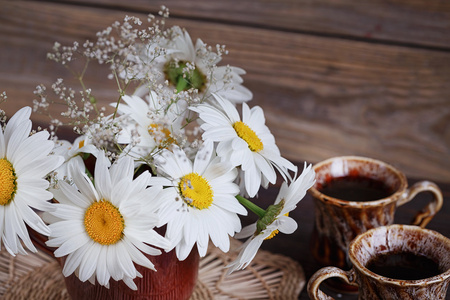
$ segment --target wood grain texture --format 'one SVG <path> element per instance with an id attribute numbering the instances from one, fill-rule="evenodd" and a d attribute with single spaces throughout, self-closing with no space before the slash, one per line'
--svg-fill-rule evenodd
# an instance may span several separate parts
<path id="1" fill-rule="evenodd" d="M 320 35 L 337 35 L 341 37 L 398 43 L 450 49 L 450 3 L 446 1 L 433 0 L 429 1 L 417 0 L 385 0 L 363 1 L 344 0 L 340 1 L 326 0 L 236 0 L 218 1 L 202 0 L 190 1 L 168 0 L 135 0 L 131 1 L 111 0 L 59 0 L 59 2 L 75 3 L 81 5 L 101 6 L 145 13 L 157 13 L 161 5 L 169 7 L 172 15 L 180 18 L 199 19 L 209 22 L 239 24 L 250 27 L 255 27 Z"/>
<path id="2" fill-rule="evenodd" d="M 225 44 L 230 52 L 222 63 L 243 67 L 248 73 L 244 76 L 245 84 L 255 94 L 250 106 L 261 105 L 265 111 L 267 122 L 283 155 L 291 160 L 316 162 L 332 156 L 353 154 L 377 158 L 395 165 L 412 177 L 450 183 L 450 51 L 348 39 L 340 37 L 300 33 L 292 30 L 249 25 L 248 20 L 239 21 L 237 15 L 225 22 L 212 16 L 213 21 L 197 15 L 188 15 L 188 11 L 169 22 L 187 28 L 193 38 L 199 37 L 210 45 Z M 55 40 L 68 45 L 75 40 L 82 42 L 113 22 L 133 13 L 142 2 L 135 0 L 120 4 L 121 10 L 97 8 L 83 5 L 26 1 L 0 1 L 0 91 L 6 90 L 9 97 L 5 110 L 10 113 L 25 105 L 31 105 L 34 87 L 40 83 L 50 84 L 59 77 L 69 77 L 63 68 L 45 59 Z M 95 65 L 88 79 L 100 99 L 106 104 L 116 98 L 114 85 L 102 76 L 105 71 Z M 257 1 L 243 1 L 243 6 L 252 4 L 255 11 L 261 10 L 262 20 L 268 8 Z M 179 1 L 169 8 L 173 11 L 183 11 L 188 2 Z M 278 12 L 275 2 L 266 2 L 271 4 L 280 22 L 284 22 L 282 13 L 285 7 Z M 42 125 L 46 120 L 34 114 L 33 119 Z M 233 12 L 234 1 L 225 1 Z M 207 16 L 209 10 L 199 10 Z M 104 5 L 100 0 L 96 5 Z M 447 40 L 444 48 L 450 45 Z M 220 8 L 222 4 L 214 2 Z M 135 14 L 142 17 L 146 14 Z"/>

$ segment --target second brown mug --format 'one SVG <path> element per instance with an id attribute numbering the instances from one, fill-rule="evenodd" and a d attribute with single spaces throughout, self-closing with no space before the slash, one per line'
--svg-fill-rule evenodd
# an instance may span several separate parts
<path id="1" fill-rule="evenodd" d="M 324 293 L 320 288 L 321 283 L 326 280 L 337 278 L 341 279 L 351 285 L 357 287 L 359 300 L 379 300 L 383 299 L 396 300 L 430 300 L 445 299 L 450 280 L 450 240 L 437 232 L 416 226 L 404 225 L 391 225 L 374 228 L 358 236 L 349 245 L 349 257 L 353 267 L 348 271 L 333 267 L 325 267 L 320 269 L 310 278 L 307 288 L 310 299 L 316 300 L 333 299 Z"/>

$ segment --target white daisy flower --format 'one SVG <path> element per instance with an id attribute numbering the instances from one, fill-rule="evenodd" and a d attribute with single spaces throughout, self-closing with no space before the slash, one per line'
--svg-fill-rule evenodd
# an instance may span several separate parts
<path id="1" fill-rule="evenodd" d="M 59 182 L 59 187 L 53 191 L 55 199 L 60 203 L 54 204 L 55 209 L 47 219 L 50 223 L 51 234 L 46 244 L 51 247 L 58 247 L 53 254 L 57 257 L 62 257 L 67 255 L 63 270 L 64 276 L 68 276 L 74 272 L 82 282 L 89 280 L 108 287 L 110 278 L 117 280 L 123 280 L 131 289 L 138 289 L 132 280 L 140 275 L 133 263 L 154 269 L 154 265 L 142 252 L 151 255 L 159 255 L 161 251 L 148 245 L 166 248 L 169 244 L 166 239 L 157 234 L 153 229 L 159 220 L 154 212 L 158 209 L 160 187 L 147 188 L 151 175 L 146 171 L 133 181 L 134 167 L 132 159 L 128 157 L 122 157 L 108 169 L 110 162 L 101 151 L 98 156 L 95 167 L 95 187 L 85 173 L 80 172 L 73 163 L 69 163 L 69 167 L 75 187 L 63 181 Z"/>
<path id="2" fill-rule="evenodd" d="M 136 159 L 149 156 L 157 150 L 164 148 L 169 148 L 174 144 L 178 144 L 177 138 L 183 135 L 184 132 L 182 128 L 183 114 L 184 108 L 175 104 L 170 106 L 161 99 L 153 90 L 147 97 L 147 102 L 136 95 L 122 97 L 123 102 L 118 105 L 118 113 L 131 119 L 132 122 L 122 121 L 123 129 L 119 135 L 118 142 L 121 144 L 126 144 L 130 145 L 123 151 Z M 136 133 L 139 139 L 138 143 L 133 143 Z"/>
<path id="3" fill-rule="evenodd" d="M 152 177 L 151 184 L 160 184 L 167 187 L 159 196 L 164 203 L 159 212 L 162 221 L 160 225 L 167 223 L 166 237 L 172 242 L 179 260 L 184 260 L 189 254 L 195 243 L 202 258 L 206 253 L 209 239 L 224 252 L 228 252 L 230 244 L 229 238 L 241 229 L 240 219 L 237 214 L 246 215 L 248 211 L 234 198 L 239 192 L 239 188 L 233 182 L 236 177 L 236 170 L 228 162 L 220 162 L 219 158 L 215 156 L 212 143 L 206 142 L 198 152 L 193 163 L 189 160 L 184 152 L 176 146 L 172 152 L 166 150 L 155 158 L 157 167 L 162 177 Z"/>
<path id="4" fill-rule="evenodd" d="M 162 41 L 159 47 L 165 50 L 165 55 L 155 58 L 155 54 L 154 47 L 146 47 L 140 57 L 132 60 L 149 64 L 147 73 L 151 74 L 160 73 L 160 83 L 162 84 L 166 80 L 169 82 L 171 90 L 176 89 L 178 92 L 190 90 L 192 87 L 211 100 L 210 95 L 215 92 L 235 104 L 245 102 L 251 100 L 253 96 L 251 91 L 242 85 L 243 81 L 242 77 L 246 72 L 241 68 L 230 66 L 216 66 L 222 60 L 221 56 L 211 51 L 208 47 L 202 40 L 198 39 L 194 45 L 188 32 L 175 25 L 170 30 L 170 37 Z M 144 72 L 140 71 L 137 75 L 138 79 Z"/>
<path id="5" fill-rule="evenodd" d="M 240 233 L 236 234 L 236 238 L 245 238 L 250 237 L 241 247 L 241 251 L 235 260 L 227 266 L 229 274 L 236 270 L 242 269 L 248 266 L 255 256 L 264 240 L 272 238 L 279 232 L 287 234 L 291 234 L 297 229 L 297 225 L 296 221 L 288 216 L 288 213 L 296 208 L 297 204 L 305 195 L 307 191 L 315 182 L 315 173 L 311 166 L 304 165 L 304 169 L 301 175 L 289 186 L 284 182 L 273 206 L 268 209 L 265 216 L 256 222 L 244 228 Z"/>
<path id="6" fill-rule="evenodd" d="M 77 137 L 73 143 L 63 140 L 57 141 L 55 147 L 53 151 L 55 155 L 61 155 L 64 159 L 64 163 L 60 167 L 55 170 L 57 180 L 63 180 L 71 176 L 68 173 L 68 165 L 70 161 L 74 162 L 80 170 L 84 171 L 85 166 L 84 165 L 83 158 L 80 156 L 86 153 L 94 155 L 96 157 L 100 150 L 92 144 L 90 138 L 85 135 Z"/>
<path id="7" fill-rule="evenodd" d="M 23 107 L 9 121 L 4 129 L 0 128 L 0 249 L 2 241 L 8 252 L 12 255 L 19 253 L 26 254 L 21 242 L 32 252 L 37 252 L 31 241 L 27 231 L 26 224 L 34 230 L 44 235 L 50 235 L 50 230 L 33 209 L 44 211 L 53 209 L 48 200 L 52 199 L 52 194 L 46 190 L 50 184 L 44 178 L 63 162 L 63 158 L 55 155 L 49 155 L 55 145 L 48 139 L 50 134 L 46 131 L 41 131 L 30 136 L 32 124 L 30 119 L 31 107 Z"/>
<path id="8" fill-rule="evenodd" d="M 244 178 L 246 192 L 250 197 L 254 197 L 258 192 L 260 185 L 266 188 L 269 182 L 273 184 L 276 180 L 277 176 L 274 167 L 278 170 L 285 180 L 290 177 L 289 170 L 296 172 L 297 168 L 290 162 L 281 156 L 278 148 L 275 143 L 275 140 L 269 129 L 265 124 L 265 119 L 263 111 L 261 107 L 257 106 L 250 109 L 246 103 L 243 103 L 243 113 L 242 122 L 236 107 L 218 95 L 215 95 L 218 103 L 222 107 L 223 111 L 206 104 L 199 105 L 190 109 L 199 113 L 200 119 L 204 122 L 200 127 L 205 131 L 202 135 L 203 139 L 218 142 L 217 151 L 222 160 L 231 162 L 235 166 L 241 166 Z"/>
<path id="9" fill-rule="evenodd" d="M 167 60 L 164 67 L 164 72 L 170 83 L 179 88 L 180 83 L 183 76 L 183 69 L 190 68 L 190 72 L 184 76 L 186 84 L 182 90 L 193 88 L 206 93 L 207 97 L 213 93 L 218 94 L 235 104 L 245 102 L 251 100 L 253 96 L 250 90 L 242 86 L 243 80 L 241 76 L 246 73 L 242 68 L 227 66 L 217 66 L 221 59 L 221 57 L 207 48 L 206 44 L 199 38 L 194 45 L 188 32 L 175 25 L 172 29 L 174 38 L 167 46 L 169 55 L 166 56 Z"/>

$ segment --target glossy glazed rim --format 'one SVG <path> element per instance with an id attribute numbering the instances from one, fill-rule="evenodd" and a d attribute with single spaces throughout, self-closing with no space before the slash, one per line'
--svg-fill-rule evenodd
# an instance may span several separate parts
<path id="1" fill-rule="evenodd" d="M 435 276 L 416 280 L 405 280 L 389 278 L 375 273 L 366 268 L 356 257 L 355 251 L 357 246 L 362 243 L 362 240 L 369 236 L 373 235 L 374 232 L 383 230 L 386 231 L 394 230 L 401 231 L 421 231 L 426 234 L 434 237 L 440 241 L 440 243 L 445 244 L 449 254 L 450 252 L 450 239 L 449 239 L 436 231 L 413 225 L 408 225 L 392 224 L 394 225 L 389 225 L 373 228 L 357 236 L 349 245 L 348 256 L 353 266 L 366 276 L 371 277 L 371 278 L 388 284 L 405 287 L 410 286 L 416 286 L 427 285 L 441 282 L 450 277 L 450 268 L 443 272 Z"/>
<path id="2" fill-rule="evenodd" d="M 387 197 L 375 200 L 365 201 L 353 201 L 341 199 L 329 196 L 321 192 L 315 187 L 317 183 L 312 186 L 308 191 L 314 198 L 318 199 L 323 202 L 329 203 L 341 206 L 362 207 L 386 205 L 390 203 L 398 201 L 402 197 L 408 186 L 407 180 L 405 174 L 393 166 L 383 161 L 371 158 L 360 156 L 337 156 L 325 160 L 313 165 L 313 169 L 317 174 L 317 170 L 338 160 L 344 160 L 363 161 L 381 165 L 387 169 L 399 179 L 399 186 L 396 191 Z"/>

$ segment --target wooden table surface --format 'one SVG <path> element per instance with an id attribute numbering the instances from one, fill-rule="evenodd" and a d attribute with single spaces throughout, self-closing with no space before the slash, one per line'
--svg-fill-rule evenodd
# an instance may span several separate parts
<path id="1" fill-rule="evenodd" d="M 306 160 L 313 163 L 337 155 L 360 155 L 381 159 L 398 167 L 410 176 L 450 183 L 450 2 L 435 0 L 376 0 L 372 1 L 294 0 L 224 0 L 220 1 L 200 0 L 70 0 L 42 1 L 0 0 L 0 92 L 5 90 L 10 98 L 5 107 L 10 115 L 24 105 L 32 105 L 34 87 L 40 83 L 51 85 L 58 78 L 71 78 L 63 67 L 45 59 L 55 41 L 67 45 L 95 38 L 95 33 L 127 15 L 135 15 L 145 19 L 148 13 L 156 14 L 163 3 L 172 11 L 168 25 L 176 24 L 186 28 L 193 39 L 200 38 L 210 45 L 225 44 L 229 52 L 222 62 L 245 69 L 244 84 L 255 94 L 250 106 L 261 105 L 265 111 L 267 123 L 275 136 L 282 155 L 294 161 Z M 101 76 L 102 69 L 91 64 L 92 69 L 86 78 L 100 100 L 106 104 L 117 98 L 115 84 Z M 49 121 L 35 114 L 34 120 L 44 125 Z"/>
<path id="2" fill-rule="evenodd" d="M 255 94 L 250 106 L 261 105 L 265 111 L 267 123 L 272 132 L 283 155 L 293 161 L 314 163 L 333 156 L 346 155 L 360 155 L 384 160 L 405 172 L 412 181 L 426 179 L 438 182 L 446 198 L 442 210 L 428 226 L 450 237 L 450 83 L 450 2 L 435 0 L 375 0 L 371 2 L 319 0 L 228 0 L 218 1 L 198 0 L 194 1 L 176 0 L 70 0 L 42 1 L 0 0 L 0 92 L 6 91 L 9 99 L 1 107 L 10 115 L 23 106 L 32 104 L 34 88 L 40 83 L 51 85 L 58 77 L 69 78 L 68 72 L 63 67 L 45 59 L 55 41 L 68 45 L 94 38 L 96 32 L 127 15 L 135 15 L 144 18 L 149 13 L 156 14 L 161 4 L 168 6 L 171 12 L 170 25 L 179 25 L 186 28 L 193 39 L 200 38 L 210 45 L 225 44 L 230 53 L 222 63 L 245 68 L 244 84 Z M 308 195 L 300 204 L 293 216 L 299 223 L 299 229 L 292 235 L 279 237 L 264 244 L 265 248 L 288 255 L 301 263 L 308 279 L 317 268 L 309 253 L 309 238 L 313 222 L 312 201 Z M 114 84 L 103 77 L 104 70 L 94 66 L 93 72 L 86 75 L 86 79 L 101 101 L 106 104 L 117 98 Z M 408 223 L 412 213 L 421 203 L 415 201 L 399 209 L 398 222 Z M 261 201 L 270 201 L 276 194 L 276 188 L 261 193 Z M 39 115 L 31 115 L 35 124 L 46 126 L 48 120 Z M 304 291 L 299 299 L 308 299 Z"/>

